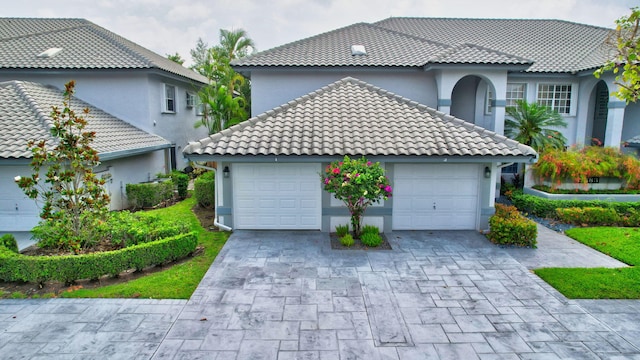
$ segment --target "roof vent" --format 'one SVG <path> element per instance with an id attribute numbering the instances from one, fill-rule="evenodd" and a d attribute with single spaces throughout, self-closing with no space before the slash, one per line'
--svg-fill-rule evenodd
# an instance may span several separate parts
<path id="1" fill-rule="evenodd" d="M 367 55 L 366 50 L 364 45 L 352 45 L 351 48 L 351 52 L 353 56 L 360 55 Z"/>
<path id="2" fill-rule="evenodd" d="M 58 48 L 54 47 L 53 48 L 49 48 L 49 49 L 39 54 L 37 57 L 42 58 L 50 58 L 54 56 L 60 52 L 61 50 L 62 52 L 62 48 Z"/>

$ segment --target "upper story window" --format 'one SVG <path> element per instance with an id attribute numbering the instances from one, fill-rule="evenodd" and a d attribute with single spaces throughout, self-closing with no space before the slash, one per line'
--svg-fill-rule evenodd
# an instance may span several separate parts
<path id="1" fill-rule="evenodd" d="M 485 112 L 484 110 L 485 115 L 491 115 L 493 112 L 493 107 L 494 97 L 493 92 L 490 86 L 487 86 L 487 88 L 485 98 Z"/>
<path id="2" fill-rule="evenodd" d="M 506 95 L 505 100 L 506 98 L 506 107 L 515 107 L 518 100 L 526 100 L 526 84 L 522 83 L 507 83 Z"/>
<path id="3" fill-rule="evenodd" d="M 186 107 L 189 108 L 193 108 L 196 104 L 196 98 L 194 94 L 187 92 L 186 93 Z"/>
<path id="4" fill-rule="evenodd" d="M 572 84 L 538 84 L 537 100 L 538 104 L 546 106 L 556 111 L 560 114 L 567 115 L 572 115 L 574 112 L 572 106 Z"/>
<path id="5" fill-rule="evenodd" d="M 171 113 L 175 113 L 176 111 L 176 90 L 175 86 L 164 84 L 164 97 L 163 112 Z"/>

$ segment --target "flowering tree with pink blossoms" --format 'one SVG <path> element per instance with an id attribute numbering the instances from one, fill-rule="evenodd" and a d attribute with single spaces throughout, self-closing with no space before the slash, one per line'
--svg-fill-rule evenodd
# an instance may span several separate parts
<path id="1" fill-rule="evenodd" d="M 336 199 L 343 201 L 347 207 L 351 215 L 351 223 L 356 239 L 361 235 L 361 219 L 367 207 L 372 204 L 392 196 L 392 189 L 390 185 L 389 180 L 384 174 L 384 170 L 378 162 L 374 163 L 370 162 L 364 157 L 357 159 L 351 159 L 346 155 L 342 161 L 334 161 L 326 167 L 322 178 L 325 190 L 330 193 L 333 193 Z"/>

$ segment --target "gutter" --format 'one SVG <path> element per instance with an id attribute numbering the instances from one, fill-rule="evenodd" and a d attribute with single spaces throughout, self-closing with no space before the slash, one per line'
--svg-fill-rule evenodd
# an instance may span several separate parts
<path id="1" fill-rule="evenodd" d="M 232 228 L 218 222 L 217 206 L 217 202 L 219 193 L 219 188 L 216 183 L 215 188 L 215 200 L 216 204 L 214 206 L 215 211 L 214 220 L 214 225 L 221 229 L 225 231 L 231 232 Z M 198 164 L 194 162 L 194 166 L 197 168 L 201 168 L 207 170 L 213 171 L 217 174 L 217 169 L 203 165 Z"/>

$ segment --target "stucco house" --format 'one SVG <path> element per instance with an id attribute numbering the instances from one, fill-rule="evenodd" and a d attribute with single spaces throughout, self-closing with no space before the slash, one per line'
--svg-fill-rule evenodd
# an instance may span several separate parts
<path id="1" fill-rule="evenodd" d="M 181 150 L 188 142 L 205 137 L 208 131 L 203 128 L 195 129 L 194 125 L 199 118 L 196 101 L 196 93 L 208 80 L 192 71 L 84 19 L 0 18 L 0 79 L 2 95 L 0 101 L 2 129 L 0 136 L 0 232 L 29 230 L 36 223 L 39 211 L 33 201 L 25 197 L 14 182 L 14 176 L 27 174 L 29 157 L 25 152 L 27 141 L 34 136 L 45 137 L 48 133 L 46 122 L 52 105 L 61 106 L 62 98 L 60 91 L 70 79 L 76 82 L 76 98 L 81 107 L 88 106 L 91 110 L 89 121 L 98 131 L 99 141 L 95 144 L 100 153 L 103 164 L 98 171 L 111 176 L 107 186 L 112 196 L 111 209 L 121 209 L 127 206 L 124 188 L 127 183 L 138 183 L 155 179 L 156 174 L 186 167 L 188 163 Z"/>
<path id="2" fill-rule="evenodd" d="M 40 210 L 35 201 L 28 199 L 15 183 L 15 176 L 31 176 L 30 162 L 33 154 L 27 149 L 28 140 L 44 140 L 49 144 L 54 144 L 55 140 L 50 133 L 52 121 L 50 114 L 53 105 L 61 109 L 64 99 L 63 92 L 53 86 L 21 81 L 0 82 L 0 156 L 0 232 L 29 231 L 39 220 Z M 102 164 L 93 171 L 99 176 L 106 179 L 105 187 L 111 198 L 110 209 L 121 209 L 126 206 L 125 187 L 126 183 L 139 183 L 147 180 L 154 168 L 154 159 L 163 158 L 165 151 L 171 147 L 171 143 L 162 137 L 148 133 L 81 100 L 73 98 L 70 105 L 79 116 L 85 108 L 89 110 L 86 130 L 96 132 L 96 137 L 91 146 L 98 152 Z"/>
<path id="3" fill-rule="evenodd" d="M 571 143 L 588 143 L 595 137 L 614 147 L 640 133 L 637 105 L 628 105 L 608 95 L 614 87 L 611 73 L 598 81 L 591 73 L 605 61 L 608 51 L 601 45 L 612 30 L 558 20 L 519 20 L 421 18 L 390 18 L 374 23 L 359 23 L 267 50 L 233 62 L 234 68 L 252 80 L 252 113 L 262 115 L 188 146 L 184 152 L 189 159 L 219 161 L 217 206 L 218 222 L 238 229 L 295 228 L 330 230 L 338 223 L 346 223 L 347 211 L 320 186 L 319 174 L 325 164 L 344 155 L 364 155 L 384 164 L 394 187 L 394 196 L 379 207 L 368 210 L 366 222 L 375 222 L 386 231 L 404 229 L 487 229 L 487 218 L 493 213 L 496 188 L 502 170 L 514 163 L 536 161 L 537 154 L 530 148 L 503 138 L 505 109 L 519 99 L 546 104 L 563 115 L 570 126 L 562 131 Z"/>

